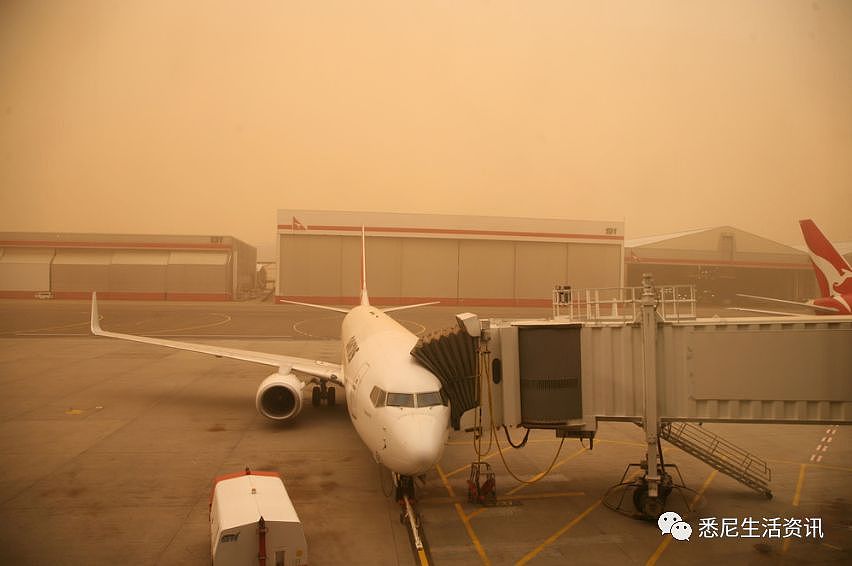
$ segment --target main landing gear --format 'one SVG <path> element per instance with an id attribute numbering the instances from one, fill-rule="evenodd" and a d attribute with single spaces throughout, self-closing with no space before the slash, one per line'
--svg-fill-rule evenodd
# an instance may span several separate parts
<path id="1" fill-rule="evenodd" d="M 324 399 L 330 408 L 335 405 L 335 388 L 332 386 L 328 386 L 326 382 L 322 382 L 318 385 L 315 385 L 312 390 L 312 406 L 319 406 Z"/>

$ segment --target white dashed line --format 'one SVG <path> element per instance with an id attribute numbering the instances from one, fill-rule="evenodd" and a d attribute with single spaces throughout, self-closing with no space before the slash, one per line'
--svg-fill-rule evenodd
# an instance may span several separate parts
<path id="1" fill-rule="evenodd" d="M 819 443 L 810 458 L 810 462 L 815 463 L 813 462 L 820 463 L 823 457 L 823 453 L 827 452 L 828 448 L 834 437 L 833 435 L 837 432 L 838 425 L 835 425 L 825 430 L 826 436 L 822 437 L 820 445 Z"/>

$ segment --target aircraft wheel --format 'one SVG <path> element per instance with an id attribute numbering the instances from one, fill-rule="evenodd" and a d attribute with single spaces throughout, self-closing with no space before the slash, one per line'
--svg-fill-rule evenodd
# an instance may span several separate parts
<path id="1" fill-rule="evenodd" d="M 327 390 L 327 405 L 332 408 L 335 404 L 335 396 L 336 398 L 335 392 L 335 388 L 330 386 Z"/>
<path id="2" fill-rule="evenodd" d="M 321 390 L 319 386 L 314 386 L 312 390 L 312 406 L 319 406 L 321 402 Z"/>

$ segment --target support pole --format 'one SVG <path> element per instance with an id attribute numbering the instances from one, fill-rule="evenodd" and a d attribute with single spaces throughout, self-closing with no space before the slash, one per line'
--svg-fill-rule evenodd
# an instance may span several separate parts
<path id="1" fill-rule="evenodd" d="M 656 365 L 656 335 L 657 331 L 656 310 L 656 296 L 651 275 L 646 273 L 643 277 L 643 287 L 641 300 L 642 310 L 643 364 L 644 398 L 644 427 L 646 444 L 647 470 L 646 478 L 649 498 L 657 498 L 659 494 L 659 485 L 661 479 L 659 465 L 659 422 Z"/>

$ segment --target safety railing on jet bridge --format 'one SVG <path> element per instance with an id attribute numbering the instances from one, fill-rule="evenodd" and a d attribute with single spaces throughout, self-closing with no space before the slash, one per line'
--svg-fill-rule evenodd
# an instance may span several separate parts
<path id="1" fill-rule="evenodd" d="M 641 316 L 641 307 L 642 287 L 626 287 L 575 289 L 565 286 L 555 286 L 552 301 L 554 318 L 560 318 L 572 321 L 591 321 L 595 322 L 616 321 L 630 322 L 637 321 Z M 694 319 L 696 315 L 696 300 L 695 287 L 691 285 L 656 286 L 657 313 L 664 320 L 681 320 Z"/>

